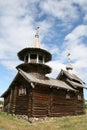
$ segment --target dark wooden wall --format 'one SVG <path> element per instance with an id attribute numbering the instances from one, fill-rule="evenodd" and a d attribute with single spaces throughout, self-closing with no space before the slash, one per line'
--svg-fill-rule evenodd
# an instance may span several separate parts
<path id="1" fill-rule="evenodd" d="M 34 90 L 33 88 L 33 93 L 32 97 L 33 95 L 32 108 L 32 116 L 37 116 L 35 117 L 42 116 L 49 116 L 49 112 L 50 102 L 50 95 L 49 97 L 50 93 L 50 89 L 43 86 L 39 87 L 41 86 L 37 86 Z"/>
<path id="2" fill-rule="evenodd" d="M 47 86 L 39 85 L 37 84 L 35 88 L 32 88 L 29 83 L 27 85 L 26 83 L 26 88 L 27 92 L 26 95 L 23 95 L 19 96 L 18 93 L 20 86 L 21 85 L 13 87 L 10 94 L 5 98 L 5 107 L 8 104 L 10 104 L 8 108 L 9 110 L 8 112 L 13 114 L 28 115 L 30 117 L 37 117 L 52 116 L 56 117 L 59 116 L 74 115 L 83 114 L 85 113 L 84 104 L 83 93 L 83 89 L 79 89 L 79 92 L 70 92 L 72 91 L 67 92 L 67 90 L 61 89 L 51 88 Z M 70 99 L 66 99 L 66 94 L 69 93 L 70 95 Z M 78 95 L 82 96 L 81 97 L 81 100 L 78 100 Z"/>
<path id="3" fill-rule="evenodd" d="M 60 116 L 71 115 L 84 114 L 84 105 L 83 92 L 81 89 L 81 91 L 77 93 L 73 92 L 67 92 L 67 90 L 59 89 L 58 91 L 56 88 L 52 88 L 41 86 L 37 86 L 34 90 L 33 88 L 32 95 L 32 116 L 37 116 L 35 117 L 42 116 Z M 66 94 L 69 93 L 70 95 L 70 99 L 66 99 Z M 78 95 L 80 95 L 82 99 L 80 100 L 78 100 Z"/>
<path id="4" fill-rule="evenodd" d="M 55 89 L 51 95 L 51 116 L 58 116 L 73 115 L 77 115 L 78 114 L 78 110 L 83 113 L 83 107 L 82 109 L 83 99 L 82 100 L 78 101 L 77 97 L 77 93 L 64 91 L 65 90 L 57 90 Z M 70 99 L 66 99 L 66 94 L 69 93 L 70 95 Z M 78 102 L 79 102 L 80 108 L 78 108 Z"/>
<path id="5" fill-rule="evenodd" d="M 9 94 L 5 96 L 4 99 L 4 111 L 7 112 L 8 112 L 9 104 L 10 98 L 10 94 Z"/>

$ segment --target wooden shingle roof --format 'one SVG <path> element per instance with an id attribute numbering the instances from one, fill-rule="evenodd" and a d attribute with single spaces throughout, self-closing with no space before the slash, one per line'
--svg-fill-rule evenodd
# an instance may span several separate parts
<path id="1" fill-rule="evenodd" d="M 72 85 L 72 87 L 77 88 L 77 87 L 82 88 L 83 88 L 87 89 L 86 85 L 85 87 L 85 82 L 82 81 L 78 76 L 74 74 L 70 74 L 70 73 L 64 70 L 61 70 L 61 71 L 57 77 L 58 80 L 63 80 L 61 78 L 64 74 L 67 78 L 66 77 L 66 81 Z"/>
<path id="2" fill-rule="evenodd" d="M 69 80 L 67 80 L 70 84 L 76 88 L 76 87 L 83 88 L 87 89 L 87 87 L 82 84 Z"/>
<path id="3" fill-rule="evenodd" d="M 74 89 L 69 86 L 69 85 L 62 81 L 50 78 L 46 79 L 39 79 L 35 77 L 32 73 L 27 73 L 20 69 L 18 69 L 19 73 L 29 82 L 37 83 L 49 86 L 57 88 L 60 88 L 68 90 L 75 91 Z"/>
<path id="4" fill-rule="evenodd" d="M 70 73 L 64 70 L 61 70 L 61 71 L 57 77 L 57 79 L 61 79 L 60 78 L 64 73 L 69 79 L 77 81 L 81 83 L 84 83 L 78 76 L 74 74 L 70 74 Z"/>

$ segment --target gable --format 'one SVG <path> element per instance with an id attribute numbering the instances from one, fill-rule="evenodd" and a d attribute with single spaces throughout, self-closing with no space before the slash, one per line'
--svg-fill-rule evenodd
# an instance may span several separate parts
<path id="1" fill-rule="evenodd" d="M 22 82 L 23 82 L 23 80 L 27 81 L 23 78 L 25 77 L 23 77 L 18 73 L 17 73 L 13 80 L 8 88 L 1 96 L 1 97 L 5 97 L 6 95 L 10 93 L 12 87 L 16 86 L 17 85 Z"/>
<path id="2" fill-rule="evenodd" d="M 65 82 L 70 84 L 72 87 L 76 88 L 80 87 L 78 88 L 86 88 L 87 90 L 87 87 L 86 87 L 84 82 L 76 75 L 75 74 L 71 74 L 68 72 L 64 70 L 63 71 L 62 69 L 57 77 L 58 80 L 66 81 Z"/>

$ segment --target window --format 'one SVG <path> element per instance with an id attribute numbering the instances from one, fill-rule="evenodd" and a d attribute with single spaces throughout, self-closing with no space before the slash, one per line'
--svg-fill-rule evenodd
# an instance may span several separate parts
<path id="1" fill-rule="evenodd" d="M 70 94 L 68 92 L 66 95 L 66 99 L 70 99 Z"/>
<path id="2" fill-rule="evenodd" d="M 43 63 L 43 56 L 39 55 L 39 63 Z"/>
<path id="3" fill-rule="evenodd" d="M 37 57 L 37 55 L 35 54 L 31 54 L 30 57 L 30 59 L 36 59 Z"/>
<path id="4" fill-rule="evenodd" d="M 26 95 L 26 88 L 20 88 L 19 91 L 19 96 L 24 95 Z"/>
<path id="5" fill-rule="evenodd" d="M 42 61 L 43 61 L 43 56 L 39 55 L 39 60 Z"/>
<path id="6" fill-rule="evenodd" d="M 37 55 L 35 54 L 30 54 L 30 59 L 31 63 L 36 63 L 37 59 Z"/>
<path id="7" fill-rule="evenodd" d="M 78 95 L 78 100 L 82 100 L 82 99 L 81 95 Z"/>

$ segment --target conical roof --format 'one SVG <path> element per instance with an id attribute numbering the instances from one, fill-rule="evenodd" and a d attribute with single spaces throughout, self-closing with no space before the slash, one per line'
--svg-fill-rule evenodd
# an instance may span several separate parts
<path id="1" fill-rule="evenodd" d="M 36 31 L 35 37 L 31 46 L 33 48 L 41 48 L 41 45 L 39 39 L 39 26 L 38 28 L 37 26 Z"/>

